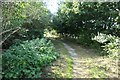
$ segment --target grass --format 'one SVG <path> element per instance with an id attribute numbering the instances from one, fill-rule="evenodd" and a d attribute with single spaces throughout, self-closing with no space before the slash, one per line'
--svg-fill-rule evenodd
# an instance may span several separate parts
<path id="1" fill-rule="evenodd" d="M 44 75 L 47 75 L 44 77 L 52 78 L 50 77 L 55 78 L 72 78 L 73 77 L 72 72 L 73 74 L 73 69 L 72 64 L 73 66 L 73 61 L 71 57 L 70 56 L 70 55 L 67 50 L 61 42 L 56 40 L 52 40 L 52 41 L 54 44 L 57 51 L 59 52 L 60 56 L 58 60 L 54 62 L 51 66 L 47 67 L 46 68 L 45 73 L 49 73 Z"/>
<path id="2" fill-rule="evenodd" d="M 105 56 L 101 56 L 97 53 L 96 52 L 95 50 L 90 48 L 91 49 L 83 47 L 82 47 L 74 42 L 72 41 L 68 42 L 68 39 L 67 41 L 63 41 L 68 44 L 74 49 L 75 49 L 75 51 L 78 55 L 79 59 L 77 60 L 81 63 L 78 64 L 80 64 L 80 68 L 81 68 L 83 72 L 87 72 L 89 75 L 88 74 L 87 78 L 118 78 L 118 67 L 117 63 L 118 63 L 117 61 L 112 59 Z M 84 77 L 83 75 L 82 77 Z"/>
<path id="3" fill-rule="evenodd" d="M 102 70 L 98 67 L 96 66 L 92 68 L 91 67 L 90 72 L 94 79 L 95 78 L 102 78 L 100 77 L 104 78 L 107 77 L 106 74 L 106 73 L 104 69 Z"/>

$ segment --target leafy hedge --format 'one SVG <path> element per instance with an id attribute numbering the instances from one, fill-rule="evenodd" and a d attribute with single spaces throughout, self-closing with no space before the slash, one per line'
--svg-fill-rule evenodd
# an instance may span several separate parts
<path id="1" fill-rule="evenodd" d="M 27 78 L 37 78 L 41 76 L 42 72 L 41 68 L 51 63 L 59 56 L 57 52 L 55 52 L 55 49 L 52 43 L 48 40 L 43 38 L 41 39 L 38 38 L 30 41 L 25 41 L 20 44 L 17 44 L 11 47 L 5 52 L 4 51 L 2 58 L 3 56 L 3 77 L 8 78 L 26 77 Z"/>

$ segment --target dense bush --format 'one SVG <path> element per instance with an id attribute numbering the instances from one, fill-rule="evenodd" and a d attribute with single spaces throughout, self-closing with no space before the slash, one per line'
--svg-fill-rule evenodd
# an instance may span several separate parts
<path id="1" fill-rule="evenodd" d="M 5 53 L 4 51 L 2 58 L 3 56 L 3 77 L 8 78 L 24 77 L 31 78 L 36 78 L 40 77 L 42 72 L 41 68 L 49 64 L 53 61 L 58 57 L 58 53 L 56 52 L 55 51 L 53 44 L 48 40 L 43 38 L 41 39 L 38 38 L 33 40 L 27 41 L 25 41 L 19 44 L 14 45 L 8 49 Z"/>
<path id="2" fill-rule="evenodd" d="M 89 33 L 88 35 L 85 34 L 81 35 L 83 34 L 79 35 L 79 37 L 75 38 L 68 38 L 69 40 L 73 39 L 71 40 L 75 42 L 78 44 L 79 44 L 84 47 L 89 48 L 93 48 L 99 50 L 97 49 L 101 50 L 101 46 L 100 48 L 101 45 L 98 41 L 92 40 L 90 36 L 89 37 Z"/>
<path id="3" fill-rule="evenodd" d="M 77 40 L 77 42 L 84 46 L 90 46 L 94 43 L 93 42 L 90 37 L 91 36 L 89 36 L 85 34 L 84 35 L 80 35 L 80 36 Z"/>
<path id="4" fill-rule="evenodd" d="M 106 52 L 104 53 L 108 53 L 106 54 L 112 57 L 118 57 L 118 52 L 120 44 L 120 38 L 115 36 L 103 34 L 101 33 L 100 33 L 96 36 L 95 36 L 93 40 L 99 41 L 98 42 L 103 44 L 101 47 L 105 48 L 103 50 Z"/>

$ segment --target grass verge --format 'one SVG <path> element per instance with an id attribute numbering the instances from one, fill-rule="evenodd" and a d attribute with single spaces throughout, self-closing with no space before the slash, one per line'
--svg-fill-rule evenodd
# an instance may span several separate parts
<path id="1" fill-rule="evenodd" d="M 50 66 L 45 68 L 45 76 L 43 77 L 45 77 L 52 78 L 50 77 L 55 78 L 72 78 L 73 77 L 72 72 L 73 74 L 73 69 L 72 64 L 73 66 L 73 61 L 70 55 L 67 50 L 62 43 L 58 40 L 52 40 L 53 43 L 56 49 L 56 50 L 60 55 L 60 56 L 57 61 L 56 61 Z"/>

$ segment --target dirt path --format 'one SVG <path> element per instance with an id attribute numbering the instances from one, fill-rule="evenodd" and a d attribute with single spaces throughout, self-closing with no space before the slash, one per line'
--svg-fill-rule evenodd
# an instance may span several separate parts
<path id="1" fill-rule="evenodd" d="M 62 40 L 53 40 L 54 46 L 55 44 L 56 49 L 60 54 L 60 58 L 55 62 L 54 63 L 55 65 L 49 67 L 51 68 L 47 70 L 50 74 L 49 76 L 53 78 L 55 73 L 55 77 L 64 78 L 74 78 L 74 80 L 76 80 L 76 78 L 118 78 L 118 69 L 117 60 L 114 60 L 105 56 L 101 56 L 93 49 L 82 47 L 82 46 L 77 44 L 73 42 Z"/>
<path id="2" fill-rule="evenodd" d="M 65 41 L 61 43 L 64 45 L 64 46 L 68 51 L 71 56 L 71 57 L 73 60 L 73 77 L 76 78 L 94 78 L 92 77 L 97 78 L 116 78 L 118 77 L 118 73 L 117 60 L 113 60 L 113 59 L 107 57 L 99 56 L 97 52 L 96 53 L 93 49 L 89 49 L 81 47 L 81 46 L 74 43 L 68 42 L 69 41 Z"/>
<path id="3" fill-rule="evenodd" d="M 89 74 L 82 69 L 81 66 L 81 62 L 79 60 L 79 56 L 78 55 L 72 47 L 67 44 L 62 42 L 63 44 L 70 54 L 73 60 L 73 77 L 76 78 L 83 78 L 88 77 Z"/>

